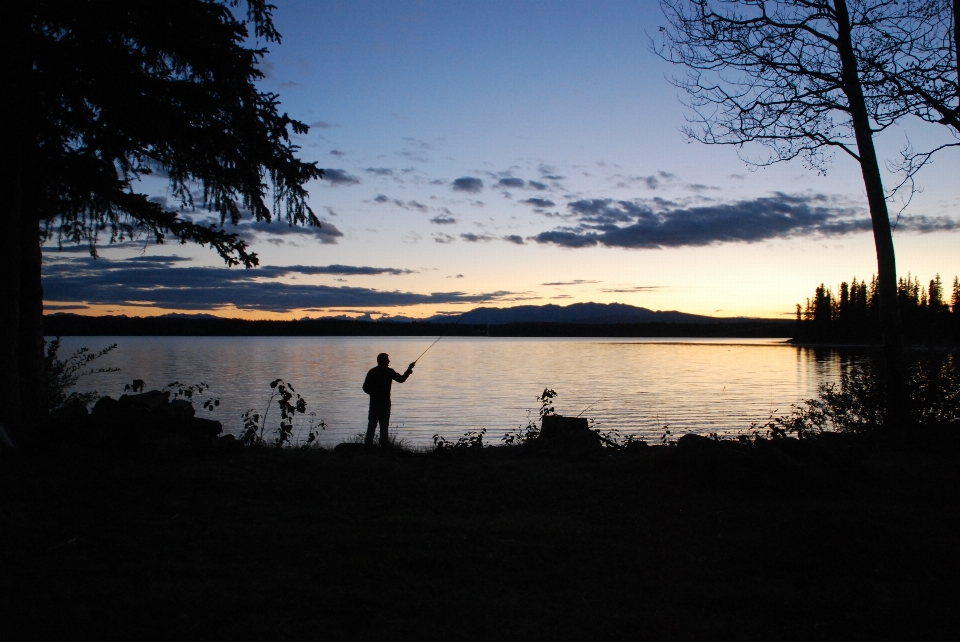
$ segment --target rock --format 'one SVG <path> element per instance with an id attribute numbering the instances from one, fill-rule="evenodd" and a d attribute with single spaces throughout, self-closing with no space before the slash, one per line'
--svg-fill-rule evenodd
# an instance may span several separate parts
<path id="1" fill-rule="evenodd" d="M 118 401 L 121 406 L 143 410 L 149 412 L 156 412 L 169 403 L 169 391 L 153 390 L 145 393 L 134 395 L 122 395 Z"/>
<path id="2" fill-rule="evenodd" d="M 175 399 L 157 409 L 165 416 L 177 422 L 188 422 L 194 418 L 196 412 L 192 403 L 184 399 Z"/>
<path id="3" fill-rule="evenodd" d="M 717 440 L 699 435 L 690 433 L 682 436 L 677 440 L 676 448 L 679 453 L 686 454 L 697 454 L 704 453 L 722 455 L 724 451 L 721 443 Z"/>
<path id="4" fill-rule="evenodd" d="M 634 440 L 630 440 L 625 443 L 624 448 L 626 450 L 629 452 L 647 452 L 651 446 L 645 441 L 636 439 Z"/>
<path id="5" fill-rule="evenodd" d="M 242 442 L 241 442 L 232 434 L 221 435 L 217 441 L 217 449 L 220 453 L 229 454 L 242 451 L 244 447 Z"/>
<path id="6" fill-rule="evenodd" d="M 213 437 L 222 433 L 223 430 L 222 423 L 219 421 L 195 417 L 189 421 L 190 433 L 198 435 L 203 435 Z"/>

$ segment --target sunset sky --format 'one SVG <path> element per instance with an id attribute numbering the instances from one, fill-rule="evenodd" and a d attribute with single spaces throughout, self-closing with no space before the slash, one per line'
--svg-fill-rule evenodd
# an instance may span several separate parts
<path id="1" fill-rule="evenodd" d="M 665 22 L 655 0 L 627 2 L 278 1 L 274 19 L 284 40 L 269 45 L 262 89 L 280 94 L 282 110 L 312 126 L 308 135 L 297 138 L 301 157 L 327 169 L 326 178 L 309 184 L 311 206 L 324 223 L 321 228 L 290 228 L 283 223 L 240 226 L 262 262 L 259 269 L 226 268 L 214 252 L 196 246 L 152 243 L 149 239 L 110 247 L 105 238 L 96 261 L 81 247 L 45 248 L 44 282 L 47 313 L 151 315 L 178 312 L 249 318 L 292 318 L 363 314 L 420 317 L 475 307 L 608 302 L 718 316 L 783 317 L 819 285 L 869 277 L 877 268 L 859 165 L 838 154 L 825 177 L 795 161 L 763 169 L 747 167 L 734 149 L 685 141 L 683 96 L 667 79 L 684 72 L 651 54 L 649 40 Z M 938 272 L 949 283 L 960 271 L 960 151 L 947 151 L 919 176 L 917 192 L 894 232 L 899 272 L 928 281 Z M 893 160 L 908 138 L 919 151 L 948 140 L 946 128 L 907 123 L 879 139 L 881 158 Z M 145 180 L 142 190 L 174 205 L 164 183 Z M 894 219 L 903 204 L 896 196 L 890 207 Z"/>

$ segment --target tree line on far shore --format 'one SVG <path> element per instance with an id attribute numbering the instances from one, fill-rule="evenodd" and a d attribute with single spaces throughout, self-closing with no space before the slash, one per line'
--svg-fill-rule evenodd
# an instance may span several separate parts
<path id="1" fill-rule="evenodd" d="M 875 343 L 880 341 L 880 318 L 877 276 L 873 275 L 870 280 L 853 278 L 850 282 L 842 281 L 836 292 L 822 283 L 815 288 L 814 297 L 806 299 L 805 305 L 796 304 L 797 328 L 794 339 L 802 341 L 847 341 L 861 343 Z M 924 286 L 916 275 L 909 274 L 898 279 L 897 296 L 906 339 L 912 343 L 933 344 L 960 343 L 960 278 L 955 276 L 950 290 L 938 274 Z"/>

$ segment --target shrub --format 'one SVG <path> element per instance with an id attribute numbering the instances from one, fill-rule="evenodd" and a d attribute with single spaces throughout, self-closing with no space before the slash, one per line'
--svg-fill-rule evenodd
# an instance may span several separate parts
<path id="1" fill-rule="evenodd" d="M 817 398 L 792 405 L 791 414 L 770 418 L 764 426 L 774 438 L 791 434 L 802 438 L 827 431 L 861 434 L 884 426 L 886 419 L 886 409 L 882 378 L 876 368 L 865 362 L 853 365 L 842 373 L 839 382 L 820 385 Z M 960 423 L 960 364 L 957 355 L 931 352 L 923 355 L 911 365 L 908 383 L 911 419 L 915 425 L 925 426 Z"/>
<path id="2" fill-rule="evenodd" d="M 298 445 L 303 448 L 308 448 L 315 444 L 321 431 L 327 427 L 323 420 L 315 420 L 316 413 L 309 413 L 310 419 L 305 427 L 296 415 L 306 415 L 307 402 L 295 390 L 292 385 L 279 378 L 270 383 L 272 392 L 262 416 L 253 409 L 247 410 L 242 416 L 244 423 L 239 440 L 246 445 L 266 445 L 264 435 L 271 406 L 276 398 L 280 416 L 280 420 L 273 445 L 279 447 Z M 305 440 L 301 438 L 305 429 L 308 435 Z"/>
<path id="3" fill-rule="evenodd" d="M 95 353 L 84 347 L 80 348 L 64 361 L 60 359 L 58 353 L 61 346 L 61 337 L 58 336 L 46 344 L 44 359 L 44 395 L 48 410 L 53 415 L 74 407 L 85 407 L 98 399 L 100 395 L 97 391 L 77 392 L 67 392 L 76 385 L 80 378 L 91 374 L 111 372 L 117 372 L 120 368 L 94 368 L 86 369 L 91 362 L 102 357 L 117 348 L 117 344 L 113 344 Z"/>

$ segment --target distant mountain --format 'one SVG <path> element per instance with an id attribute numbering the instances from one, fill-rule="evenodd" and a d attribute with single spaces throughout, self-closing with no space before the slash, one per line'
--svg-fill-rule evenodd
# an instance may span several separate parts
<path id="1" fill-rule="evenodd" d="M 537 306 L 530 305 L 507 308 L 492 308 L 480 307 L 465 313 L 459 317 L 439 316 L 431 317 L 429 321 L 437 323 L 448 322 L 452 319 L 459 323 L 476 324 L 543 323 L 612 324 L 635 323 L 715 323 L 731 320 L 672 311 L 655 311 L 625 304 L 576 303 L 568 306 L 560 306 L 552 304 Z"/>
<path id="2" fill-rule="evenodd" d="M 160 318 L 175 319 L 220 319 L 223 317 L 217 317 L 219 316 L 203 313 L 190 314 L 180 313 L 168 313 L 160 316 Z"/>

